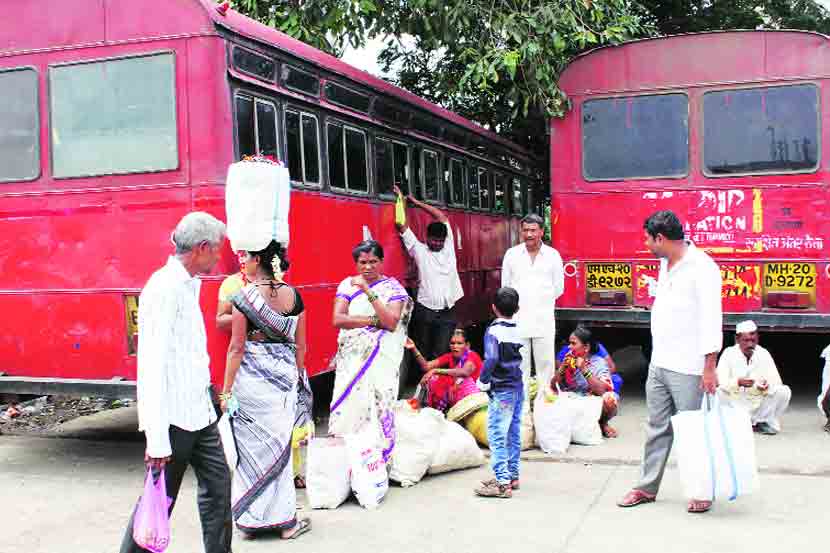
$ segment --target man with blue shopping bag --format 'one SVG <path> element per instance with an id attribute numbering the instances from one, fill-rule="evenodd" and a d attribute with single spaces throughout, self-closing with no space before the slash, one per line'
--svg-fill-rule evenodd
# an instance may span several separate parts
<path id="1" fill-rule="evenodd" d="M 718 385 L 716 369 L 717 358 L 722 346 L 721 276 L 717 264 L 705 253 L 685 238 L 682 224 L 672 211 L 661 211 L 653 214 L 644 223 L 645 245 L 661 261 L 654 302 L 651 313 L 652 354 L 646 386 L 646 397 L 648 412 L 647 431 L 640 482 L 617 503 L 621 507 L 630 507 L 655 501 L 673 442 L 672 416 L 679 412 L 699 409 L 704 391 L 713 395 Z M 688 503 L 688 512 L 701 513 L 711 509 L 711 499 L 693 498 Z"/>

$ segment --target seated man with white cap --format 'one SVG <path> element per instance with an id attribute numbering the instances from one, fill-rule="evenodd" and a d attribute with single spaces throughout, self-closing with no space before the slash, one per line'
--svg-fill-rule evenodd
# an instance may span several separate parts
<path id="1" fill-rule="evenodd" d="M 783 383 L 770 353 L 758 344 L 759 338 L 756 324 L 750 320 L 739 323 L 736 327 L 736 344 L 725 349 L 721 355 L 717 368 L 720 396 L 734 406 L 745 408 L 750 413 L 754 431 L 764 434 L 773 435 L 781 431 L 780 418 L 788 406 L 791 398 L 791 389 Z"/>

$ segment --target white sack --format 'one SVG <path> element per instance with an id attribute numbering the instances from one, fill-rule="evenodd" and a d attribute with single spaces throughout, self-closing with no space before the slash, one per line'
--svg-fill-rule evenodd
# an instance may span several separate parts
<path id="1" fill-rule="evenodd" d="M 351 473 L 351 488 L 360 504 L 367 509 L 376 509 L 384 498 L 388 490 L 389 482 L 387 465 L 383 458 L 382 449 L 378 446 L 379 442 L 378 432 L 369 424 L 359 433 L 345 435 L 345 439 L 348 462 Z"/>
<path id="2" fill-rule="evenodd" d="M 584 396 L 568 392 L 565 394 L 570 407 L 574 412 L 574 420 L 571 439 L 572 443 L 583 445 L 599 445 L 603 443 L 602 432 L 599 426 L 599 420 L 602 412 L 603 400 L 601 396 Z"/>
<path id="3" fill-rule="evenodd" d="M 289 241 L 289 229 L 288 220 L 290 204 L 290 181 L 288 169 L 283 166 L 266 162 L 241 161 L 230 165 L 226 182 L 226 199 L 227 233 L 233 250 L 259 251 L 265 248 L 273 239 L 286 246 Z"/>
<path id="4" fill-rule="evenodd" d="M 759 487 L 753 432 L 749 414 L 742 409 L 721 404 L 716 395 L 709 398 L 705 396 L 700 410 L 680 412 L 671 418 L 674 435 L 674 445 L 684 492 L 688 499 L 707 500 L 732 500 L 740 496 L 755 492 Z"/>
<path id="5" fill-rule="evenodd" d="M 236 468 L 238 463 L 238 456 L 235 439 L 233 435 L 230 416 L 225 412 L 218 421 L 217 426 L 228 466 L 232 473 Z"/>
<path id="6" fill-rule="evenodd" d="M 546 394 L 538 394 L 535 401 L 533 413 L 537 444 L 546 454 L 565 454 L 572 439 L 572 432 L 577 412 L 572 407 L 572 403 L 568 395 L 559 392 L 549 400 Z"/>
<path id="7" fill-rule="evenodd" d="M 309 441 L 306 468 L 306 493 L 311 509 L 335 509 L 347 499 L 351 491 L 349 469 L 345 441 L 341 438 L 313 438 Z"/>
<path id="8" fill-rule="evenodd" d="M 485 457 L 472 434 L 458 423 L 444 420 L 442 426 L 437 451 L 431 465 L 428 470 L 428 474 L 436 474 L 469 468 L 478 467 L 485 463 Z"/>
<path id="9" fill-rule="evenodd" d="M 431 465 L 438 449 L 442 428 L 446 422 L 442 413 L 432 408 L 425 408 L 415 411 L 405 401 L 399 402 L 395 410 L 395 447 L 393 452 L 390 475 L 392 480 L 400 483 L 402 487 L 412 486 L 421 480 Z"/>

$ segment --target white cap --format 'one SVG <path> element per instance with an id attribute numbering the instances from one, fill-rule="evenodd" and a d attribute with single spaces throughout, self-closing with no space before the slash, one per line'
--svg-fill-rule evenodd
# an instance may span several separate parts
<path id="1" fill-rule="evenodd" d="M 736 325 L 736 334 L 751 333 L 757 331 L 757 327 L 753 320 L 747 320 L 741 322 Z"/>

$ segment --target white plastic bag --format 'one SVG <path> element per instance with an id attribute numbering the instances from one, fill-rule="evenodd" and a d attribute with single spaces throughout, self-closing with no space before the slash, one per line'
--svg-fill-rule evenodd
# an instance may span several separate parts
<path id="1" fill-rule="evenodd" d="M 396 433 L 394 450 L 391 463 L 390 479 L 400 483 L 402 487 L 409 487 L 420 481 L 432 464 L 439 445 L 442 427 L 446 422 L 442 413 L 432 408 L 425 408 L 418 410 L 414 410 L 403 400 L 397 404 L 395 411 L 395 427 Z"/>
<path id="2" fill-rule="evenodd" d="M 384 498 L 388 490 L 389 480 L 387 465 L 383 458 L 382 450 L 379 446 L 379 432 L 374 430 L 373 426 L 367 424 L 363 431 L 345 436 L 347 457 L 351 475 L 351 488 L 360 504 L 367 509 L 377 508 Z"/>
<path id="3" fill-rule="evenodd" d="M 221 441 L 226 458 L 228 466 L 231 472 L 235 470 L 238 463 L 238 456 L 235 439 L 233 435 L 230 417 L 227 413 L 224 413 L 218 421 L 217 426 L 220 436 Z"/>
<path id="4" fill-rule="evenodd" d="M 310 507 L 314 509 L 335 509 L 347 499 L 351 491 L 349 468 L 345 441 L 341 438 L 314 438 L 309 441 L 306 471 L 306 492 Z"/>
<path id="5" fill-rule="evenodd" d="M 712 501 L 728 499 L 733 500 L 740 496 L 755 492 L 759 487 L 754 440 L 750 416 L 745 410 L 721 404 L 717 396 L 705 395 L 700 410 L 680 412 L 671 418 L 674 435 L 674 445 L 684 492 L 687 498 Z"/>
<path id="6" fill-rule="evenodd" d="M 442 421 L 440 437 L 437 450 L 435 454 L 431 465 L 428 470 L 429 475 L 482 466 L 485 462 L 485 457 L 472 434 L 458 423 L 445 420 Z"/>
<path id="7" fill-rule="evenodd" d="M 571 408 L 571 402 L 569 396 L 558 391 L 555 395 L 549 389 L 547 394 L 538 394 L 535 401 L 533 413 L 537 444 L 546 454 L 565 454 L 571 442 L 576 411 Z"/>
<path id="8" fill-rule="evenodd" d="M 226 199 L 227 233 L 233 250 L 259 251 L 265 248 L 273 239 L 286 246 L 289 241 L 289 229 L 288 220 L 290 204 L 290 181 L 288 169 L 284 166 L 268 162 L 241 161 L 230 165 L 226 182 Z"/>
<path id="9" fill-rule="evenodd" d="M 598 396 L 584 396 L 568 392 L 566 394 L 569 407 L 574 413 L 574 418 L 571 441 L 576 444 L 585 445 L 599 445 L 603 443 L 602 432 L 599 426 L 599 420 L 602 413 L 603 401 L 602 397 Z"/>

